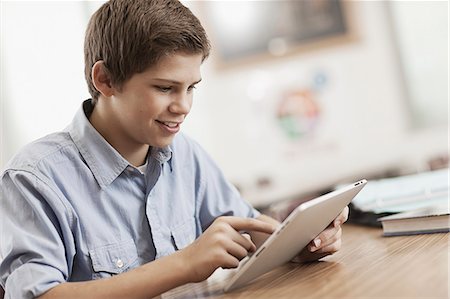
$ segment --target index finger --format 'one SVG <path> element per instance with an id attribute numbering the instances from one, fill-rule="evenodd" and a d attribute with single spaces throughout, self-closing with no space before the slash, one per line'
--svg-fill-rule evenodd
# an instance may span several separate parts
<path id="1" fill-rule="evenodd" d="M 276 227 L 272 224 L 253 218 L 245 218 L 230 216 L 226 217 L 224 217 L 224 220 L 237 231 L 253 231 L 267 233 L 267 234 L 271 234 L 275 231 Z"/>

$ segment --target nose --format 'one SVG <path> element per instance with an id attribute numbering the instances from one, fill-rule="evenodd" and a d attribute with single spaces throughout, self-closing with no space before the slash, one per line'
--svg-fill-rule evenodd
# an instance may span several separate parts
<path id="1" fill-rule="evenodd" d="M 169 111 L 176 114 L 183 114 L 185 115 L 189 113 L 192 105 L 192 95 L 190 94 L 181 94 L 174 98 L 173 100 L 169 106 Z"/>

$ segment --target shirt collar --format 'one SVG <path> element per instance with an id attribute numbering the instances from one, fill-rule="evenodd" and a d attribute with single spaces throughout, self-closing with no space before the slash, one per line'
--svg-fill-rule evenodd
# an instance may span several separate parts
<path id="1" fill-rule="evenodd" d="M 128 161 L 121 156 L 101 135 L 90 123 L 88 118 L 91 114 L 94 108 L 90 100 L 86 100 L 76 114 L 72 122 L 67 129 L 71 137 L 83 158 L 87 164 L 101 188 L 107 187 L 110 184 L 130 165 Z M 172 160 L 173 156 L 171 146 L 162 148 L 156 148 L 152 147 L 149 155 L 161 163 L 169 162 L 168 163 L 172 172 Z"/>
<path id="2" fill-rule="evenodd" d="M 168 162 L 169 164 L 171 163 L 172 155 L 172 150 L 169 145 L 168 147 L 160 148 L 152 147 L 150 151 L 150 156 L 152 157 L 161 163 L 163 163 Z"/>
<path id="3" fill-rule="evenodd" d="M 129 164 L 100 134 L 91 124 L 88 119 L 93 110 L 93 106 L 90 100 L 86 100 L 76 114 L 72 122 L 67 129 L 77 148 L 93 174 L 99 185 L 103 188 L 112 183 L 123 171 Z"/>

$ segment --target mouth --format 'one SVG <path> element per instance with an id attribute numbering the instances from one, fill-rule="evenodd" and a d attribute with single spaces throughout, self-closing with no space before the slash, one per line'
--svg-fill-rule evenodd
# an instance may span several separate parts
<path id="1" fill-rule="evenodd" d="M 180 128 L 181 122 L 165 121 L 156 120 L 156 121 L 160 126 L 162 128 L 166 131 L 170 133 L 176 133 L 178 132 Z"/>
<path id="2" fill-rule="evenodd" d="M 155 120 L 159 123 L 171 128 L 175 128 L 175 127 L 179 126 L 180 122 L 163 121 L 161 121 L 157 120 Z"/>

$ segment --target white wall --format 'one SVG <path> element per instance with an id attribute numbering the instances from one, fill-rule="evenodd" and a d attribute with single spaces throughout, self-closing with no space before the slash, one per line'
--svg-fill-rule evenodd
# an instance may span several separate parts
<path id="1" fill-rule="evenodd" d="M 359 39 L 354 42 L 272 61 L 252 67 L 243 67 L 234 70 L 220 71 L 209 64 L 208 81 L 205 85 L 209 115 L 213 117 L 214 142 L 209 141 L 206 145 L 230 179 L 240 185 L 248 199 L 258 205 L 327 187 L 338 182 L 355 179 L 396 167 L 411 170 L 424 170 L 426 160 L 433 156 L 448 153 L 448 112 L 446 125 L 420 130 L 412 130 L 408 104 L 393 40 L 385 2 L 380 1 L 370 2 L 355 1 L 351 2 Z M 324 70 L 329 78 L 329 84 L 321 97 L 325 118 L 315 139 L 292 145 L 271 130 L 270 122 L 274 118 L 267 113 L 277 98 L 286 88 L 294 86 L 300 87 L 309 85 L 311 74 L 318 70 Z M 248 91 L 248 86 L 255 84 L 267 94 L 256 105 Z M 256 180 L 260 177 L 268 177 L 274 182 L 270 188 L 256 188 Z M 441 2 L 441 10 L 447 10 L 448 4 Z M 438 90 L 447 98 L 448 90 Z M 428 2 L 420 2 L 425 10 Z M 431 101 L 429 105 L 436 105 Z"/>
<path id="2" fill-rule="evenodd" d="M 1 92 L 1 130 L 2 138 L 0 162 L 2 166 L 22 146 L 30 141 L 47 134 L 64 128 L 71 120 L 82 99 L 88 98 L 88 93 L 85 87 L 83 64 L 83 42 L 87 16 L 84 5 L 80 2 L 40 2 L 11 1 L 1 3 L 1 81 L 2 85 Z"/>
<path id="3" fill-rule="evenodd" d="M 359 38 L 353 42 L 255 65 L 221 71 L 214 67 L 214 54 L 203 66 L 203 80 L 196 92 L 193 109 L 184 129 L 207 149 L 233 182 L 239 184 L 250 201 L 256 204 L 262 204 L 327 187 L 341 181 L 354 179 L 395 166 L 420 169 L 430 156 L 448 152 L 447 126 L 432 128 L 428 131 L 412 131 L 409 124 L 408 111 L 384 2 L 352 2 Z M 1 84 L 1 167 L 23 145 L 43 135 L 63 128 L 69 123 L 80 104 L 88 95 L 84 80 L 82 51 L 83 35 L 89 13 L 99 5 L 85 2 L 2 2 L 1 29 L 2 43 Z M 329 83 L 320 96 L 323 120 L 314 138 L 295 143 L 288 142 L 273 126 L 272 110 L 277 98 L 286 88 L 308 86 L 313 73 L 326 72 Z M 255 183 L 259 177 L 269 177 L 273 183 L 266 189 L 257 189 Z M 263 90 L 265 95 L 258 101 L 253 101 L 248 86 Z M 186 2 L 202 20 L 201 2 Z"/>
<path id="4" fill-rule="evenodd" d="M 448 122 L 448 109 L 441 109 L 448 106 L 448 56 L 449 52 L 448 45 L 448 3 L 435 1 L 423 2 L 394 1 L 389 3 L 393 17 L 395 35 L 398 45 L 400 63 L 404 69 L 405 85 L 408 91 L 408 98 L 411 103 L 411 111 L 414 118 L 413 126 L 431 126 Z M 441 65 L 447 60 L 447 67 Z"/>

